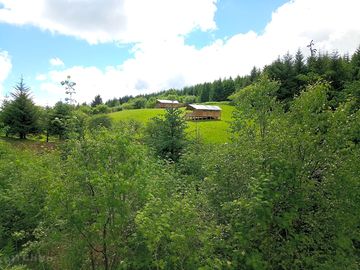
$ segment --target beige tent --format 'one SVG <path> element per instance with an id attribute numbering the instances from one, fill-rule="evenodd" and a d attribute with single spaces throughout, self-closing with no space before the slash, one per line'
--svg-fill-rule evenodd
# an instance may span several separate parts
<path id="1" fill-rule="evenodd" d="M 176 100 L 162 100 L 158 99 L 155 106 L 157 108 L 176 108 L 181 107 L 181 104 Z"/>
<path id="2" fill-rule="evenodd" d="M 221 108 L 217 106 L 209 105 L 190 104 L 186 106 L 188 110 L 192 110 L 192 113 L 187 114 L 186 117 L 189 120 L 198 120 L 213 119 L 220 120 L 221 118 Z"/>

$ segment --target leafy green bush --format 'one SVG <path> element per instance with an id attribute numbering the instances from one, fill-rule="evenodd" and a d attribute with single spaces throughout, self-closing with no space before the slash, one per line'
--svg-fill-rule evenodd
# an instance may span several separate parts
<path id="1" fill-rule="evenodd" d="M 110 112 L 110 108 L 106 105 L 105 104 L 101 104 L 99 105 L 95 105 L 97 106 L 93 107 L 91 111 L 92 111 L 92 114 L 105 114 Z"/>
<path id="2" fill-rule="evenodd" d="M 172 108 L 168 108 L 163 118 L 157 117 L 153 118 L 148 124 L 146 131 L 146 141 L 150 147 L 152 147 L 157 155 L 165 159 L 169 159 L 173 161 L 177 161 L 181 155 L 182 152 L 186 144 L 186 137 L 185 130 L 187 126 L 183 115 L 181 110 Z"/>
<path id="3" fill-rule="evenodd" d="M 123 110 L 123 107 L 121 105 L 117 105 L 117 106 L 111 108 L 111 112 L 118 112 Z"/>
<path id="4" fill-rule="evenodd" d="M 91 117 L 88 122 L 88 128 L 91 130 L 96 130 L 102 127 L 106 128 L 108 129 L 112 127 L 112 122 L 109 116 L 105 115 L 96 115 L 92 117 Z"/>
<path id="5" fill-rule="evenodd" d="M 135 108 L 134 104 L 130 102 L 127 102 L 123 104 L 122 105 L 123 110 L 130 110 Z"/>

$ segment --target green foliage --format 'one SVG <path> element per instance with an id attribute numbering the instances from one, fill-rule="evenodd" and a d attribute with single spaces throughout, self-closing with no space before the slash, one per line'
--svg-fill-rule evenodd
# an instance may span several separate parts
<path id="1" fill-rule="evenodd" d="M 114 112 L 118 112 L 123 110 L 123 107 L 120 105 L 116 106 L 111 108 L 113 109 L 110 111 Z"/>
<path id="2" fill-rule="evenodd" d="M 72 117 L 68 123 L 67 130 L 68 128 L 68 138 L 82 138 L 84 135 L 86 129 L 89 116 L 85 113 L 80 110 L 77 110 L 73 112 L 73 116 Z"/>
<path id="3" fill-rule="evenodd" d="M 138 109 L 145 108 L 146 102 L 147 104 L 147 99 L 143 97 L 138 97 L 140 98 L 133 99 L 132 103 L 134 104 L 133 107 L 134 105 L 134 109 Z"/>
<path id="4" fill-rule="evenodd" d="M 160 93 L 164 96 L 176 95 L 179 100 L 204 96 L 207 100 L 220 99 L 226 89 L 239 89 L 232 96 L 234 107 L 222 102 L 222 121 L 190 122 L 187 129 L 180 109 L 161 110 L 153 109 L 125 111 L 108 115 L 95 115 L 88 121 L 87 111 L 69 105 L 59 104 L 41 111 L 41 124 L 44 129 L 59 134 L 68 140 L 59 143 L 60 153 L 49 144 L 5 138 L 0 140 L 0 269 L 270 269 L 358 269 L 360 261 L 360 217 L 358 213 L 360 202 L 359 168 L 360 160 L 360 140 L 359 81 L 352 79 L 348 75 L 356 76 L 357 56 L 320 55 L 310 57 L 306 63 L 299 51 L 294 60 L 289 54 L 267 68 L 267 77 L 254 67 L 249 76 L 218 80 L 209 86 L 210 92 L 206 93 L 206 84 L 186 87 L 180 95 L 176 90 Z M 113 100 L 115 104 L 127 102 L 133 106 L 132 97 Z M 226 131 L 231 114 L 233 118 L 230 133 Z M 118 122 L 112 128 L 109 117 Z M 141 123 L 148 123 L 145 135 Z M 221 144 L 202 144 L 206 142 L 228 142 Z M 156 96 L 144 96 L 148 101 Z M 272 80 L 278 75 L 280 82 Z M 321 77 L 332 80 L 326 83 Z M 160 158 L 152 157 L 155 151 Z"/>
<path id="5" fill-rule="evenodd" d="M 134 222 L 134 215 L 142 207 L 145 197 L 143 192 L 146 182 L 146 165 L 142 148 L 138 145 L 131 142 L 130 136 L 123 131 L 119 130 L 111 132 L 101 128 L 91 133 L 86 133 L 82 140 L 70 141 L 62 168 L 63 173 L 58 181 L 52 181 L 47 208 L 53 224 L 58 224 L 57 229 L 49 227 L 49 233 L 55 244 L 52 249 L 61 243 L 59 258 L 64 257 L 65 261 L 59 262 L 63 268 L 72 269 L 89 268 L 93 265 L 101 266 L 105 269 L 109 269 L 110 265 L 120 265 L 121 261 L 126 261 L 132 251 L 129 246 L 135 229 Z M 56 241 L 60 237 L 60 242 Z"/>
<path id="6" fill-rule="evenodd" d="M 105 114 L 110 112 L 110 108 L 106 105 L 104 104 L 100 104 L 95 106 L 94 106 L 91 111 L 92 114 Z"/>
<path id="7" fill-rule="evenodd" d="M 129 102 L 122 104 L 122 108 L 125 110 L 129 110 L 134 109 L 134 104 Z"/>
<path id="8" fill-rule="evenodd" d="M 168 94 L 165 96 L 164 95 L 164 99 L 169 100 L 179 100 L 179 96 L 177 95 L 176 91 L 172 90 L 170 90 Z"/>
<path id="9" fill-rule="evenodd" d="M 174 108 L 167 108 L 163 118 L 157 117 L 153 118 L 148 124 L 146 131 L 146 140 L 148 144 L 153 148 L 156 154 L 165 159 L 169 159 L 176 162 L 179 158 L 186 144 L 185 131 L 186 127 L 186 123 L 183 115 L 181 110 Z"/>
<path id="10" fill-rule="evenodd" d="M 359 47 L 352 56 L 351 59 L 351 67 L 352 79 L 355 80 L 360 80 L 360 47 Z"/>
<path id="11" fill-rule="evenodd" d="M 15 91 L 10 95 L 14 98 L 10 101 L 3 104 L 2 113 L 2 121 L 4 125 L 8 127 L 7 134 L 18 135 L 22 139 L 26 139 L 26 136 L 30 133 L 35 133 L 39 131 L 38 122 L 39 116 L 38 111 L 31 98 L 30 93 L 30 88 L 27 87 L 23 81 L 23 77 L 20 81 L 14 88 Z"/>
<path id="12" fill-rule="evenodd" d="M 146 102 L 145 107 L 148 108 L 154 108 L 156 104 L 156 100 L 153 96 L 152 98 L 149 98 Z"/>
<path id="13" fill-rule="evenodd" d="M 241 90 L 230 97 L 237 103 L 237 108 L 234 113 L 235 120 L 232 125 L 233 131 L 237 132 L 237 131 L 241 132 L 245 129 L 249 135 L 253 135 L 259 130 L 261 137 L 265 136 L 272 116 L 279 110 L 280 106 L 276 99 L 276 94 L 279 89 L 279 85 L 276 81 L 272 81 L 265 76 L 263 76 L 255 83 Z"/>
<path id="14" fill-rule="evenodd" d="M 212 101 L 221 101 L 226 99 L 226 97 L 224 97 L 223 92 L 222 80 L 220 79 L 218 80 L 213 82 L 211 90 L 210 99 Z"/>
<path id="15" fill-rule="evenodd" d="M 186 96 L 183 101 L 183 102 L 188 104 L 195 103 L 196 103 L 197 99 L 197 97 L 195 96 Z"/>
<path id="16" fill-rule="evenodd" d="M 329 269 L 333 268 L 356 269 L 359 261 L 357 244 L 359 236 L 358 215 L 354 214 L 359 200 L 359 186 L 356 175 L 356 168 L 359 161 L 359 148 L 353 140 L 353 131 L 357 129 L 356 116 L 350 112 L 351 104 L 345 104 L 334 111 L 328 109 L 327 95 L 330 87 L 328 84 L 320 83 L 310 86 L 291 104 L 289 113 L 274 109 L 275 104 L 271 93 L 266 93 L 265 89 L 277 89 L 270 80 L 243 90 L 235 115 L 234 129 L 237 134 L 234 138 L 234 142 L 223 156 L 217 155 L 220 162 L 209 164 L 216 164 L 217 168 L 206 184 L 214 208 L 227 236 L 223 244 L 223 260 L 230 260 L 232 269 Z M 261 132 L 264 127 L 263 117 L 266 117 L 266 132 Z M 253 97 L 257 97 L 257 103 L 252 103 Z M 256 96 L 262 89 L 264 94 Z"/>
<path id="17" fill-rule="evenodd" d="M 36 231 L 38 227 L 44 219 L 44 209 L 45 201 L 49 187 L 49 182 L 55 180 L 58 174 L 58 159 L 56 153 L 49 153 L 45 152 L 38 154 L 25 150 L 21 150 L 15 149 L 8 144 L 0 141 L 0 269 L 13 269 L 9 266 L 14 266 L 19 264 L 34 265 L 41 264 L 38 258 L 36 249 L 37 235 Z"/>
<path id="18" fill-rule="evenodd" d="M 119 100 L 119 99 L 114 98 L 112 99 L 111 99 L 105 102 L 106 105 L 110 107 L 114 107 L 122 105 L 121 104 Z"/>
<path id="19" fill-rule="evenodd" d="M 90 115 L 91 113 L 91 109 L 92 111 L 91 107 L 85 104 L 85 105 L 78 106 L 76 109 L 76 110 L 80 111 L 85 114 Z"/>
<path id="20" fill-rule="evenodd" d="M 103 103 L 102 99 L 100 95 L 96 95 L 94 99 L 91 103 L 91 107 L 95 107 L 99 105 L 102 105 Z"/>
<path id="21" fill-rule="evenodd" d="M 290 54 L 286 54 L 282 59 L 278 59 L 269 66 L 265 68 L 265 73 L 271 78 L 281 82 L 281 84 L 276 94 L 279 100 L 290 100 L 296 95 L 299 88 L 298 87 L 296 79 L 297 74 L 295 73 L 294 64 L 294 60 Z M 297 66 L 299 72 L 302 72 L 301 64 L 298 61 L 301 61 L 301 56 L 298 55 Z"/>
<path id="22" fill-rule="evenodd" d="M 150 100 L 150 99 L 148 100 L 144 97 L 140 96 L 140 97 L 133 98 L 131 99 L 127 102 L 121 105 L 124 110 L 139 109 L 141 109 L 147 107 L 153 107 L 154 104 L 155 106 L 156 100 L 154 99 Z"/>
<path id="23" fill-rule="evenodd" d="M 209 264 L 212 268 L 214 265 L 209 263 L 212 261 L 209 255 L 211 248 L 209 239 L 216 236 L 218 232 L 213 224 L 207 223 L 207 219 L 199 208 L 199 197 L 193 198 L 190 196 L 183 196 L 174 194 L 172 197 L 152 197 L 140 213 L 136 216 L 136 221 L 139 231 L 145 239 L 146 246 L 152 255 L 152 267 L 159 269 L 197 269 L 202 266 Z"/>
<path id="24" fill-rule="evenodd" d="M 68 123 L 70 118 L 71 118 L 72 111 L 73 109 L 71 105 L 64 103 L 60 101 L 56 103 L 53 109 L 49 112 L 48 125 L 49 133 L 52 135 L 58 135 L 60 139 L 64 139 L 68 130 L 67 127 L 67 123 Z"/>
<path id="25" fill-rule="evenodd" d="M 360 108 L 360 80 L 359 80 L 351 83 L 347 84 L 344 90 L 344 95 L 343 100 L 347 100 L 347 101 L 351 100 L 351 105 L 353 112 L 358 111 Z"/>
<path id="26" fill-rule="evenodd" d="M 107 128 L 111 128 L 112 124 L 110 117 L 106 115 L 98 115 L 91 117 L 88 122 L 88 126 L 90 130 L 96 130 L 102 127 Z"/>
<path id="27" fill-rule="evenodd" d="M 210 101 L 210 95 L 211 89 L 211 85 L 207 83 L 205 83 L 202 88 L 200 92 L 200 102 L 206 102 Z"/>

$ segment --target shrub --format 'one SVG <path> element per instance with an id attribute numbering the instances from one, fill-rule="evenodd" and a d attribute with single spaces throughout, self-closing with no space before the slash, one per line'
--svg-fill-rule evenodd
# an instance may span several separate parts
<path id="1" fill-rule="evenodd" d="M 134 108 L 134 104 L 129 102 L 122 104 L 122 108 L 125 110 L 135 109 Z"/>
<path id="2" fill-rule="evenodd" d="M 110 111 L 110 109 L 107 105 L 101 104 L 99 105 L 98 105 L 92 109 L 92 114 L 103 114 L 111 112 Z"/>
<path id="3" fill-rule="evenodd" d="M 90 130 L 94 130 L 99 128 L 102 127 L 108 128 L 108 129 L 112 127 L 112 123 L 110 118 L 106 115 L 96 115 L 91 118 L 88 123 L 88 127 Z"/>

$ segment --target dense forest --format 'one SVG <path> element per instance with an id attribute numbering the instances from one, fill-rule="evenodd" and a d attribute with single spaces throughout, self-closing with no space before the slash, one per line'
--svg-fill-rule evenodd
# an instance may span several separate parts
<path id="1" fill-rule="evenodd" d="M 22 79 L 16 86 L 11 97 L 2 104 L 0 119 L 3 136 L 0 142 L 0 268 L 12 270 L 37 269 L 291 269 L 359 269 L 360 265 L 360 110 L 360 47 L 352 56 L 326 53 L 304 58 L 300 51 L 294 57 L 288 54 L 260 70 L 255 67 L 248 76 L 223 79 L 208 83 L 136 97 L 126 97 L 103 102 L 99 94 L 90 105 L 75 105 L 59 102 L 52 108 L 40 108 L 32 102 L 30 90 Z M 152 106 L 155 98 L 164 97 L 188 102 L 229 101 L 235 107 L 231 124 L 231 141 L 225 144 L 205 144 L 200 137 L 191 140 L 186 133 L 187 123 L 180 109 L 167 109 L 163 116 L 155 117 L 146 125 L 131 121 L 114 123 L 104 114 L 115 108 L 119 110 Z M 40 141 L 24 140 L 30 136 Z M 22 140 L 16 140 L 11 136 L 18 136 Z"/>

